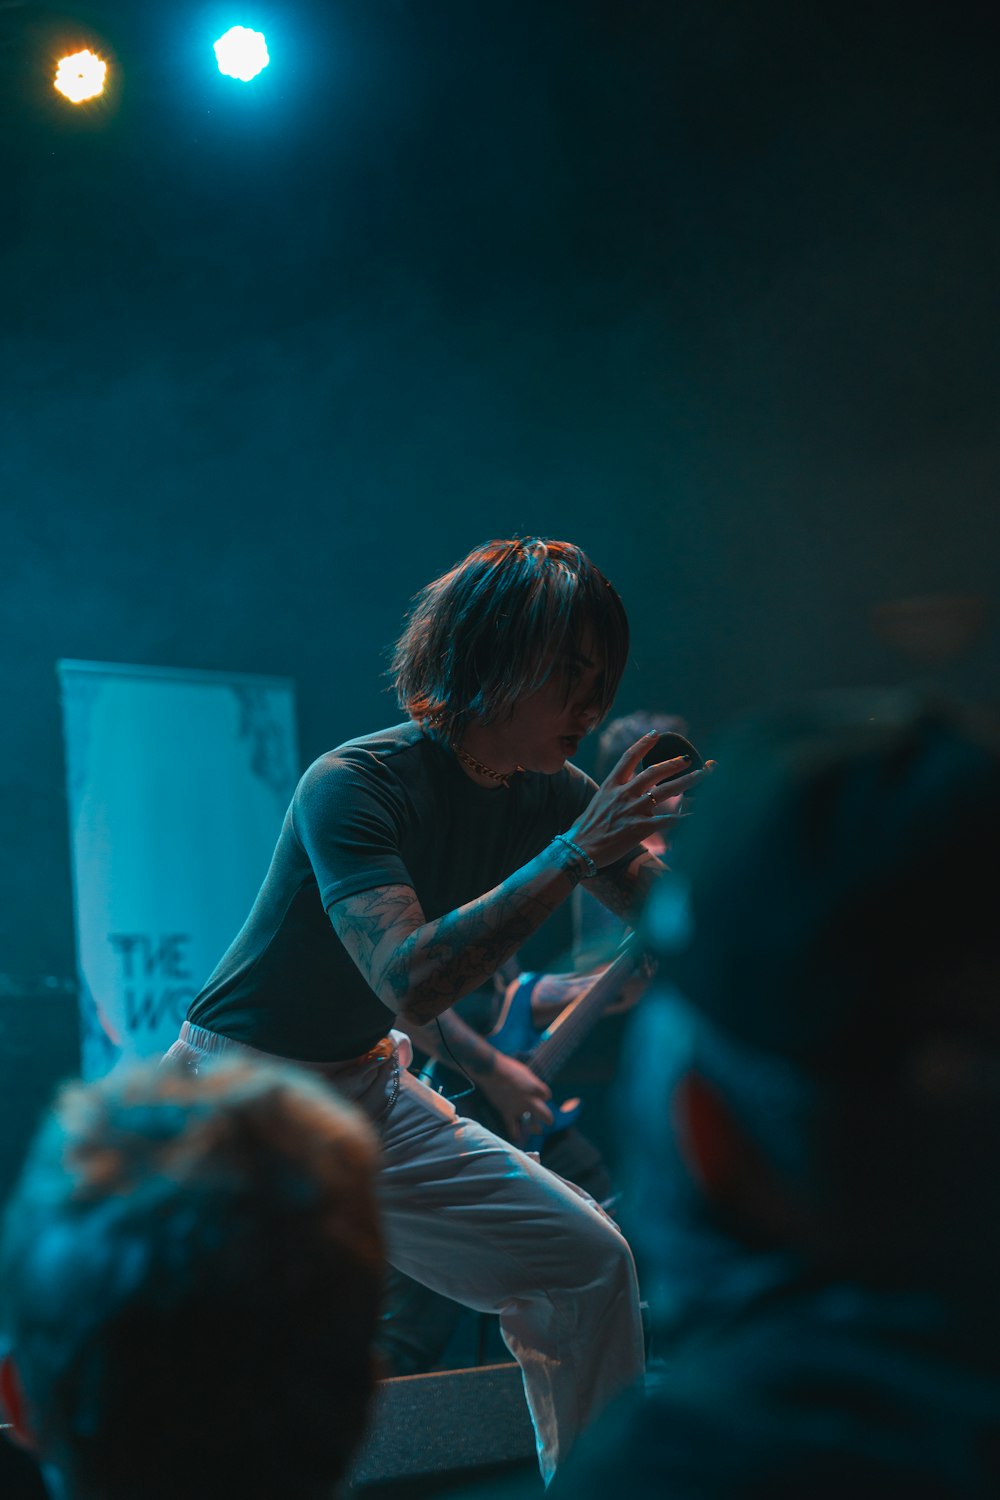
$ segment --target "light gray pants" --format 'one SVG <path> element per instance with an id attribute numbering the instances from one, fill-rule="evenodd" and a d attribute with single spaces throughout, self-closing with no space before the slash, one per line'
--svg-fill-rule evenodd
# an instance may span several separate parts
<path id="1" fill-rule="evenodd" d="M 409 1040 L 392 1033 L 404 1053 L 384 1044 L 367 1056 L 347 1063 L 310 1064 L 378 1124 L 382 1151 L 379 1196 L 389 1261 L 407 1275 L 477 1310 L 498 1314 L 504 1341 L 521 1368 L 543 1478 L 548 1484 L 578 1435 L 616 1395 L 643 1382 L 644 1352 L 637 1283 L 631 1252 L 618 1228 L 591 1200 L 512 1145 L 457 1114 L 454 1106 L 405 1071 Z M 186 1062 L 232 1048 L 254 1051 L 186 1024 L 168 1056 Z"/>

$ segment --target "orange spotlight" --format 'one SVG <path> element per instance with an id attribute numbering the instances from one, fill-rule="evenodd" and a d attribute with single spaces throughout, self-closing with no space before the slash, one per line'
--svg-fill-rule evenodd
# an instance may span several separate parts
<path id="1" fill-rule="evenodd" d="M 88 48 L 59 60 L 54 81 L 54 88 L 71 102 L 76 105 L 103 93 L 107 64 Z"/>

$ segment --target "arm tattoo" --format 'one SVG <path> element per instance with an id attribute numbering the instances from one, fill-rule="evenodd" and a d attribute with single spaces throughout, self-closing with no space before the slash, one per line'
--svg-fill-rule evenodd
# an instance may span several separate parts
<path id="1" fill-rule="evenodd" d="M 406 886 L 385 886 L 361 893 L 336 904 L 331 911 L 331 919 L 341 940 L 368 984 L 376 990 L 377 954 L 386 936 L 422 925 L 425 919 L 414 892 Z"/>
<path id="2" fill-rule="evenodd" d="M 385 977 L 400 1003 L 405 998 L 405 1012 L 423 1024 L 491 976 L 510 955 L 533 933 L 554 907 L 524 892 L 497 898 L 502 887 L 412 934 L 396 951 Z"/>
<path id="3" fill-rule="evenodd" d="M 630 864 L 625 870 L 616 872 L 603 872 L 588 882 L 588 888 L 606 907 L 622 920 L 633 927 L 639 920 L 649 894 L 664 866 L 655 856 L 645 853 Z"/>
<path id="4" fill-rule="evenodd" d="M 492 891 L 434 921 L 428 923 L 415 893 L 409 886 L 389 885 L 348 897 L 331 907 L 330 914 L 335 930 L 367 983 L 387 1006 L 418 1024 L 425 1024 L 491 976 L 543 922 L 566 896 L 573 879 L 566 869 L 569 860 L 563 847 L 556 844 Z"/>

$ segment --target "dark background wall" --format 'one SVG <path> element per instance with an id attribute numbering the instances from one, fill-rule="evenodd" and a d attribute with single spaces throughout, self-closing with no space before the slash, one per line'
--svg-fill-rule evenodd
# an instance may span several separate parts
<path id="1" fill-rule="evenodd" d="M 569 536 L 583 544 L 618 585 L 634 622 L 635 656 L 618 702 L 683 711 L 701 741 L 732 714 L 800 688 L 897 681 L 920 669 L 876 636 L 870 612 L 883 600 L 956 593 L 985 600 L 985 623 L 970 648 L 935 674 L 949 687 L 993 697 L 998 523 L 998 145 L 995 8 L 985 4 L 674 3 L 667 0 L 294 0 L 247 9 L 152 3 L 0 7 L 4 159 L 0 267 L 3 312 L 0 571 L 0 971 L 25 976 L 72 974 L 73 942 L 55 659 L 70 657 L 288 674 L 297 681 L 303 758 L 397 716 L 379 675 L 409 595 L 478 540 L 517 531 Z M 119 79 L 104 102 L 74 111 L 49 89 L 49 59 L 71 37 L 105 49 Z M 272 46 L 272 67 L 248 89 L 215 74 L 210 42 L 234 19 L 262 25 Z"/>

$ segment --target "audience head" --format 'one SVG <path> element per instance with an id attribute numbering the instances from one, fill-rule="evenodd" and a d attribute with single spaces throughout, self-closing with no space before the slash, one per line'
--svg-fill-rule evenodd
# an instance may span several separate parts
<path id="1" fill-rule="evenodd" d="M 638 1101 L 644 1113 L 669 1110 L 684 1159 L 714 1220 L 747 1243 L 790 1246 L 825 1266 L 869 1277 L 971 1289 L 992 1276 L 1000 1243 L 1000 938 L 994 873 L 1000 841 L 1000 732 L 972 712 L 905 693 L 827 700 L 758 719 L 721 743 L 713 780 L 674 842 L 672 866 L 650 906 L 648 936 L 661 962 L 661 984 L 639 1045 Z M 680 1047 L 686 1053 L 665 1100 L 642 1057 Z M 661 1133 L 645 1163 L 647 1186 L 671 1155 Z"/>
<path id="2" fill-rule="evenodd" d="M 301 1070 L 224 1063 L 199 1073 L 143 1066 L 90 1085 L 66 1086 L 36 1140 L 8 1209 L 0 1252 L 5 1346 L 3 1401 L 23 1440 L 58 1473 L 71 1497 L 282 1496 L 325 1496 L 343 1472 L 361 1434 L 373 1380 L 370 1348 L 380 1288 L 382 1256 L 373 1185 L 376 1149 L 369 1127 L 351 1107 Z"/>

